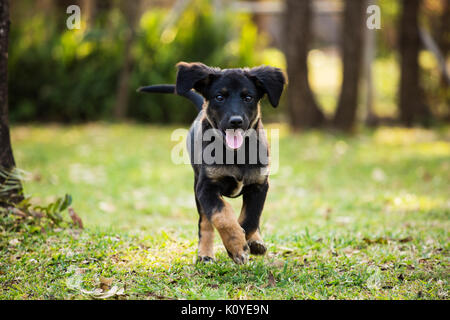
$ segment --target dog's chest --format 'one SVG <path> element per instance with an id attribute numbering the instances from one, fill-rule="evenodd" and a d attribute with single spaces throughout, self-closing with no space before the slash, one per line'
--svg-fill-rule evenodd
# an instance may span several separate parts
<path id="1" fill-rule="evenodd" d="M 228 197 L 235 197 L 239 196 L 246 185 L 257 184 L 261 184 L 266 181 L 268 172 L 268 167 L 264 166 L 257 166 L 252 168 L 246 167 L 231 166 L 227 165 L 219 166 L 209 166 L 205 168 L 205 172 L 208 177 L 222 186 L 223 194 Z"/>
<path id="2" fill-rule="evenodd" d="M 230 191 L 228 196 L 233 198 L 239 196 L 242 191 L 244 184 L 243 180 L 240 181 L 236 180 L 236 184 L 232 190 Z"/>

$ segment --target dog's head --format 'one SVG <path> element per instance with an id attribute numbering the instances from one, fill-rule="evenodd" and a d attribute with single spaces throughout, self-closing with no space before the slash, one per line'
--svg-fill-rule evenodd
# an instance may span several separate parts
<path id="1" fill-rule="evenodd" d="M 262 66 L 249 69 L 222 69 L 209 67 L 201 63 L 189 63 L 181 62 L 177 64 L 178 70 L 176 85 L 177 94 L 184 94 L 193 88 L 206 99 L 206 116 L 211 125 L 222 132 L 229 147 L 235 149 L 239 148 L 242 144 L 245 131 L 254 127 L 261 116 L 259 102 L 266 93 L 272 106 L 277 108 L 286 80 L 284 74 L 280 69 L 268 66 Z"/>

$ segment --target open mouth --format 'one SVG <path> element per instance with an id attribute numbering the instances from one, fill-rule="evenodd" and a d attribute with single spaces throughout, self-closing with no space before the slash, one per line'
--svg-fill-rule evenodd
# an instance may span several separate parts
<path id="1" fill-rule="evenodd" d="M 225 132 L 225 141 L 227 146 L 232 149 L 236 149 L 240 148 L 243 143 L 244 139 L 244 131 L 241 129 L 226 129 Z"/>

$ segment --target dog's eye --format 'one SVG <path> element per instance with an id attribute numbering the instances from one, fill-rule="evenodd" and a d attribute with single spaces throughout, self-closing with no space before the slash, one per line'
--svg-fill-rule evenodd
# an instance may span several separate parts
<path id="1" fill-rule="evenodd" d="M 224 96 L 220 94 L 219 94 L 215 96 L 215 99 L 220 102 L 222 102 L 224 100 Z"/>
<path id="2" fill-rule="evenodd" d="M 245 102 L 251 102 L 253 99 L 253 97 L 249 95 L 245 95 L 247 96 L 243 96 L 245 97 L 243 98 Z"/>

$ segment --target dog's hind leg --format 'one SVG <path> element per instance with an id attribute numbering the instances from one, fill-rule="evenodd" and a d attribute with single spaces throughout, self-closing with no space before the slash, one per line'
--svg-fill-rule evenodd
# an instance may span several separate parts
<path id="1" fill-rule="evenodd" d="M 240 216 L 238 221 L 246 233 L 246 237 L 251 254 L 262 255 L 267 251 L 266 246 L 265 246 L 259 231 L 259 226 L 260 218 L 264 205 L 268 189 L 268 183 L 266 183 L 261 185 L 257 184 L 246 186 L 243 192 L 243 204 Z"/>

